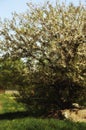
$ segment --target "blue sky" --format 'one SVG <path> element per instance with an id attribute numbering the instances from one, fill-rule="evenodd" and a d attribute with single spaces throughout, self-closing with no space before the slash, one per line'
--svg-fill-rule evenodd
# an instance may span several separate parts
<path id="1" fill-rule="evenodd" d="M 32 1 L 34 3 L 39 3 L 37 4 L 42 3 L 42 5 L 44 1 L 47 1 L 45 0 L 0 0 L 0 18 L 4 19 L 5 18 L 11 18 L 11 13 L 15 11 L 18 13 L 25 12 L 27 9 L 27 5 L 25 4 Z M 73 2 L 76 6 L 78 4 L 80 0 L 65 0 L 68 2 L 66 3 Z M 50 1 L 53 3 L 56 1 L 54 0 L 47 0 Z M 82 3 L 85 4 L 85 0 L 81 0 Z M 62 2 L 62 1 L 66 1 L 64 0 L 58 0 Z"/>

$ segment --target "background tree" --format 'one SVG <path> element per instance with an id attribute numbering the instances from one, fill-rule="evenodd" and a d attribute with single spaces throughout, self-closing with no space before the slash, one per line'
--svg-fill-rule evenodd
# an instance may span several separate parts
<path id="1" fill-rule="evenodd" d="M 2 57 L 0 60 L 0 86 L 4 88 L 3 89 L 7 90 L 5 89 L 11 89 L 15 90 L 19 88 L 17 87 L 20 86 L 26 83 L 23 82 L 26 80 L 25 74 L 27 70 L 23 62 L 24 61 L 18 60 L 20 59 L 13 61 L 13 60 L 9 58 L 4 60 Z"/>
<path id="2" fill-rule="evenodd" d="M 28 68 L 29 75 L 27 75 L 28 83 L 26 86 L 21 85 L 20 90 L 20 94 L 25 104 L 35 106 L 39 109 L 43 109 L 43 106 L 49 110 L 59 107 L 60 108 L 66 108 L 71 107 L 73 102 L 83 102 L 86 98 L 86 62 L 86 40 L 85 42 L 86 37 L 85 33 L 86 29 L 85 20 L 86 10 L 84 6 L 80 5 L 77 7 L 72 4 L 68 6 L 56 4 L 54 7 L 49 3 L 46 4 L 41 7 L 36 5 L 28 4 L 29 9 L 26 13 L 22 14 L 14 14 L 12 20 L 5 20 L 5 22 L 1 24 L 1 29 L 0 33 L 2 38 L 1 39 L 0 47 L 4 52 L 2 57 L 9 57 L 13 59 L 22 58 L 26 61 L 25 63 Z"/>

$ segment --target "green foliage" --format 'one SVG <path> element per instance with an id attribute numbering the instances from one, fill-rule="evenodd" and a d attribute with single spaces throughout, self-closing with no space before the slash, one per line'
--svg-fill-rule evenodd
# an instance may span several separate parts
<path id="1" fill-rule="evenodd" d="M 19 60 L 13 60 L 9 58 L 4 60 L 4 59 L 1 58 L 0 61 L 0 87 L 2 87 L 3 85 L 4 89 L 14 89 L 14 90 L 18 88 L 18 85 L 22 84 L 25 79 L 25 76 L 24 75 L 26 71 L 26 68 L 23 62 L 24 61 L 17 59 Z"/>

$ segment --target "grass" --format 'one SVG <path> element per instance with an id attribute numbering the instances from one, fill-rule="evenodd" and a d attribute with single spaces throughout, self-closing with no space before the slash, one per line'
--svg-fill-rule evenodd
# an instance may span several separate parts
<path id="1" fill-rule="evenodd" d="M 27 117 L 27 118 L 20 119 L 8 120 L 1 120 L 0 123 L 0 130 L 86 130 L 86 124 L 84 123 L 75 123 L 68 121 L 62 121 L 54 119 L 39 119 Z"/>
<path id="2" fill-rule="evenodd" d="M 13 96 L 9 94 L 0 94 L 0 115 L 2 113 L 13 112 L 20 111 L 24 111 L 25 110 L 25 106 L 21 103 L 18 103 L 15 101 Z"/>
<path id="3" fill-rule="evenodd" d="M 25 106 L 23 104 L 19 103 L 18 103 L 14 100 L 13 96 L 4 94 L 0 94 L 0 104 L 2 107 L 2 109 L 0 111 L 0 130 L 86 130 L 86 123 L 76 123 L 66 120 L 49 119 L 45 119 L 37 118 L 29 116 L 28 117 L 28 113 L 23 112 L 25 111 Z"/>

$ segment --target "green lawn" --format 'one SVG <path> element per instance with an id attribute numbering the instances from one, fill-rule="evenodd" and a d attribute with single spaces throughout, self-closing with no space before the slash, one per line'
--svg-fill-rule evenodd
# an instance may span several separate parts
<path id="1" fill-rule="evenodd" d="M 68 121 L 61 121 L 54 119 L 40 119 L 32 118 L 28 117 L 28 118 L 19 119 L 7 120 L 0 120 L 0 130 L 86 130 L 86 124 L 84 123 L 75 123 Z"/>
<path id="2" fill-rule="evenodd" d="M 25 106 L 23 104 L 19 103 L 18 103 L 15 101 L 13 96 L 9 94 L 0 94 L 0 114 L 3 113 L 10 112 L 23 111 L 25 110 Z"/>
<path id="3" fill-rule="evenodd" d="M 32 117 L 28 115 L 28 114 L 24 112 L 25 110 L 25 109 L 24 105 L 20 103 L 20 104 L 16 102 L 13 98 L 14 97 L 10 95 L 0 94 L 0 104 L 2 108 L 0 108 L 0 130 L 86 130 L 86 123 L 76 123 L 65 120 L 63 121 L 64 120 L 50 119 L 44 119 Z"/>

